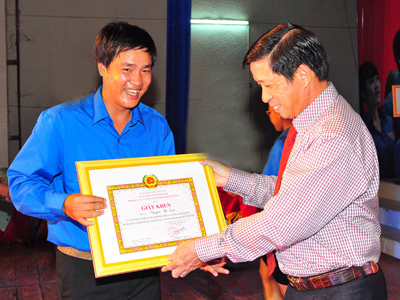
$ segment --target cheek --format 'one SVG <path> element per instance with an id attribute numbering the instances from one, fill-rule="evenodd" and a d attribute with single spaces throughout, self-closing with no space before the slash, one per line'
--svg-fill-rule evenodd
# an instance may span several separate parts
<path id="1" fill-rule="evenodd" d="M 143 85 L 146 90 L 148 89 L 149 85 L 150 85 L 152 80 L 151 76 L 148 76 L 142 79 L 143 81 Z"/>

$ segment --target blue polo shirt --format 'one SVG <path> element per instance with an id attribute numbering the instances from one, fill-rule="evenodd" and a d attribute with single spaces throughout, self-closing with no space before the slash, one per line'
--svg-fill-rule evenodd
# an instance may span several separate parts
<path id="1" fill-rule="evenodd" d="M 267 175 L 273 175 L 277 176 L 279 171 L 281 157 L 284 145 L 285 140 L 287 136 L 289 129 L 288 127 L 287 129 L 282 132 L 275 142 L 270 151 L 269 154 L 267 163 L 263 170 L 262 174 Z"/>
<path id="2" fill-rule="evenodd" d="M 66 216 L 62 210 L 63 204 L 68 195 L 80 192 L 75 163 L 77 161 L 98 160 L 166 155 L 171 155 L 175 154 L 173 135 L 164 117 L 156 111 L 141 103 L 132 110 L 132 118 L 120 135 L 116 130 L 112 120 L 105 106 L 101 94 L 102 86 L 97 92 L 77 100 L 64 103 L 44 111 L 40 116 L 31 135 L 9 168 L 8 172 L 10 195 L 15 207 L 22 213 L 48 221 L 48 240 L 56 245 L 73 247 L 85 251 L 90 251 L 86 227 Z"/>

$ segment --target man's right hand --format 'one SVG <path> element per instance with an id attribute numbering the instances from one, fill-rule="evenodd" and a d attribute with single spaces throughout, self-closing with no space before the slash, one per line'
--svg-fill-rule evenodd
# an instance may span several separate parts
<path id="1" fill-rule="evenodd" d="M 205 159 L 207 160 L 200 161 L 200 164 L 204 166 L 209 165 L 212 169 L 216 185 L 223 188 L 226 186 L 231 170 L 231 168 L 225 164 L 221 162 L 215 160 L 209 159 Z"/>
<path id="2" fill-rule="evenodd" d="M 104 210 L 107 206 L 106 203 L 106 199 L 99 197 L 88 195 L 84 195 L 78 193 L 72 194 L 67 197 L 63 205 L 63 210 L 66 215 L 80 223 L 85 226 L 89 226 L 95 224 L 87 220 L 87 218 L 94 218 L 104 214 Z"/>

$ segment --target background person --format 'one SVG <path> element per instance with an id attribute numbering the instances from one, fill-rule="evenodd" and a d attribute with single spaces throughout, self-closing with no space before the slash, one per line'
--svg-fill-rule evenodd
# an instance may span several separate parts
<path id="1" fill-rule="evenodd" d="M 359 68 L 359 86 L 360 102 L 366 106 L 366 111 L 364 112 L 363 119 L 373 138 L 377 151 L 379 164 L 380 178 L 394 178 L 394 173 L 393 156 L 396 137 L 394 133 L 392 118 L 384 113 L 378 106 L 380 103 L 381 91 L 381 87 L 379 75 L 375 66 L 372 62 L 366 61 Z"/>
<path id="2" fill-rule="evenodd" d="M 105 198 L 81 195 L 75 165 L 75 161 L 100 160 L 174 154 L 174 142 L 172 133 L 164 117 L 154 110 L 141 103 L 140 99 L 147 91 L 151 82 L 152 70 L 157 54 L 153 40 L 143 28 L 123 22 L 115 22 L 107 25 L 99 31 L 95 41 L 95 60 L 103 84 L 95 93 L 74 101 L 67 102 L 46 110 L 41 114 L 31 135 L 9 168 L 8 174 L 11 197 L 16 208 L 25 214 L 44 219 L 48 222 L 48 240 L 58 246 L 56 254 L 57 285 L 60 299 L 161 299 L 159 269 L 131 273 L 95 279 L 86 226 L 93 225 L 87 219 L 101 216 L 107 206 Z"/>

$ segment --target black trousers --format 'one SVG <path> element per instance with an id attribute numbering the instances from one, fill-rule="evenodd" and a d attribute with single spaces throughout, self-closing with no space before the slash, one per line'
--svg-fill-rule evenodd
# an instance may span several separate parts
<path id="1" fill-rule="evenodd" d="M 376 274 L 370 275 L 339 285 L 331 287 L 319 289 L 315 289 L 304 291 L 297 291 L 289 285 L 285 295 L 284 300 L 387 300 L 387 292 L 386 283 L 383 272 L 380 268 Z"/>
<path id="2" fill-rule="evenodd" d="M 114 299 L 161 299 L 161 292 L 160 285 L 159 270 L 155 269 L 99 278 L 95 279 L 93 265 L 92 261 L 77 258 L 67 255 L 56 250 L 56 258 L 57 286 L 60 299 L 81 299 L 88 300 L 92 299 L 99 300 L 105 299 L 109 300 Z"/>

